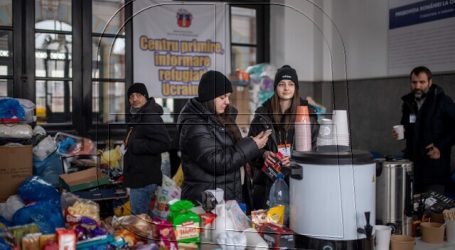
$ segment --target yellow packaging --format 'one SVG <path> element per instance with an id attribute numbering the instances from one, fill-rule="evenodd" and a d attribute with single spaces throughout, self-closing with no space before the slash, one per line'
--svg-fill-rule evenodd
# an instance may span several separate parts
<path id="1" fill-rule="evenodd" d="M 282 225 L 284 224 L 284 218 L 285 206 L 281 205 L 279 205 L 269 209 L 267 213 L 267 222 Z"/>
<path id="2" fill-rule="evenodd" d="M 47 234 L 45 235 L 41 235 L 39 238 L 39 243 L 40 249 L 44 249 L 44 247 L 47 243 L 48 242 L 57 242 L 56 237 L 56 235 L 54 234 Z"/>

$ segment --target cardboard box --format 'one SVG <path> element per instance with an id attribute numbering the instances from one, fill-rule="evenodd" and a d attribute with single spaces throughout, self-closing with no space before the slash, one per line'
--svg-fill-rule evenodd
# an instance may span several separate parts
<path id="1" fill-rule="evenodd" d="M 105 174 L 95 167 L 73 173 L 65 174 L 60 175 L 61 182 L 63 187 L 67 190 L 71 192 L 87 189 L 95 187 L 102 185 L 109 184 L 109 177 Z"/>
<path id="2" fill-rule="evenodd" d="M 0 146 L 0 201 L 4 201 L 10 196 L 16 194 L 19 186 L 26 178 L 32 176 L 33 172 L 32 165 L 32 145 L 22 145 L 20 146 Z"/>

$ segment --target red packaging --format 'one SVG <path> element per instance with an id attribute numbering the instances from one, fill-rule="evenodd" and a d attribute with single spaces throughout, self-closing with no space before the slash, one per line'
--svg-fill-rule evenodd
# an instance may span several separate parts
<path id="1" fill-rule="evenodd" d="M 283 155 L 279 152 L 278 152 L 274 155 L 276 156 L 274 160 L 275 162 L 273 165 L 269 165 L 265 163 L 264 164 L 261 169 L 271 180 L 275 180 L 279 172 L 280 174 L 281 170 L 281 160 L 283 157 Z"/>
<path id="2" fill-rule="evenodd" d="M 57 229 L 56 228 L 56 233 L 58 245 L 59 246 L 58 249 L 61 250 L 76 250 L 76 234 L 74 230 L 70 230 L 61 228 Z"/>
<path id="3" fill-rule="evenodd" d="M 271 223 L 264 223 L 259 229 L 259 233 L 268 244 L 269 248 L 278 249 L 294 249 L 295 247 L 294 233 L 291 229 L 279 226 L 275 224 Z"/>

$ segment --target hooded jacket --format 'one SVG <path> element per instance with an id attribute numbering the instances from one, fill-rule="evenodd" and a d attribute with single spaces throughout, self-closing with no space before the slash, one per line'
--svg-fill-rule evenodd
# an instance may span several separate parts
<path id="1" fill-rule="evenodd" d="M 161 116 L 164 113 L 162 107 L 155 102 L 154 98 L 149 98 L 146 104 L 135 114 L 131 114 L 131 118 L 129 124 L 130 135 L 127 144 L 127 150 L 124 156 L 124 183 L 126 187 L 135 188 L 140 188 L 150 184 L 156 184 L 161 185 L 162 181 L 161 162 L 161 153 L 166 152 L 170 146 L 170 139 Z"/>
<path id="2" fill-rule="evenodd" d="M 418 111 L 414 95 L 410 93 L 402 97 L 402 115 L 401 124 L 404 125 L 405 131 L 406 147 L 404 151 L 404 156 L 414 162 L 414 171 L 417 188 L 421 185 L 446 184 L 449 179 L 450 169 L 450 153 L 451 147 L 455 142 L 455 108 L 452 99 L 444 93 L 443 89 L 435 84 L 432 84 L 420 109 Z M 432 143 L 439 149 L 441 158 L 436 160 L 428 158 L 426 147 Z"/>
<path id="3" fill-rule="evenodd" d="M 179 145 L 182 156 L 181 156 L 184 175 L 184 180 L 182 190 L 182 199 L 187 199 L 194 202 L 201 201 L 201 192 L 210 189 L 220 188 L 224 190 L 225 200 L 233 200 L 242 201 L 242 193 L 240 168 L 253 159 L 260 155 L 260 151 L 252 138 L 242 138 L 236 144 L 224 127 L 216 120 L 214 114 L 209 111 L 196 97 L 188 101 L 183 108 L 178 119 Z M 229 115 L 235 116 L 236 110 L 231 106 Z"/>

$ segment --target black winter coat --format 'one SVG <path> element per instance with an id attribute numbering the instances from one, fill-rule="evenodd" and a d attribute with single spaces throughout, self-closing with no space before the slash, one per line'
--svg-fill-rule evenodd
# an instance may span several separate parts
<path id="1" fill-rule="evenodd" d="M 253 159 L 260 155 L 260 151 L 252 138 L 242 138 L 236 144 L 226 131 L 225 127 L 215 120 L 214 116 L 195 98 L 189 100 L 183 108 L 178 119 L 179 143 L 182 156 L 181 157 L 184 175 L 184 180 L 182 190 L 182 199 L 187 199 L 194 202 L 201 201 L 201 194 L 204 190 L 220 188 L 224 190 L 225 200 L 233 200 L 242 201 L 242 193 L 240 168 Z M 235 115 L 235 109 L 231 107 L 230 115 Z"/>
<path id="2" fill-rule="evenodd" d="M 294 126 L 291 126 L 288 132 L 278 131 L 273 124 L 271 105 L 271 99 L 269 99 L 255 111 L 255 115 L 250 126 L 249 135 L 254 136 L 267 129 L 272 129 L 272 133 L 270 136 L 266 146 L 262 149 L 262 153 L 266 151 L 278 152 L 278 145 L 286 143 L 294 145 Z M 254 204 L 254 209 L 262 209 L 267 207 L 266 204 L 271 186 L 273 183 L 269 178 L 261 169 L 264 163 L 264 158 L 261 156 L 250 162 L 253 167 L 254 175 L 253 180 L 254 186 L 253 190 Z M 317 113 L 315 109 L 310 106 L 306 100 L 301 99 L 300 105 L 309 107 L 311 125 L 312 139 L 312 148 L 316 148 L 316 142 L 319 131 L 319 125 L 317 121 Z"/>
<path id="3" fill-rule="evenodd" d="M 140 188 L 150 184 L 156 184 L 161 185 L 162 181 L 161 162 L 161 153 L 166 152 L 170 146 L 170 139 L 161 116 L 164 113 L 162 107 L 156 103 L 154 99 L 150 98 L 144 106 L 140 109 L 138 113 L 132 115 L 129 123 L 129 127 L 132 131 L 128 140 L 127 150 L 124 156 L 124 182 L 126 187 L 135 188 Z"/>
<path id="4" fill-rule="evenodd" d="M 404 151 L 404 156 L 414 162 L 416 191 L 421 192 L 422 185 L 442 184 L 446 184 L 449 179 L 450 169 L 450 155 L 451 147 L 455 142 L 455 109 L 453 101 L 450 97 L 445 95 L 443 89 L 433 83 L 419 111 L 417 107 L 413 92 L 402 97 L 403 102 L 402 107 L 402 115 L 401 124 L 404 125 L 405 131 L 406 147 Z M 440 150 L 441 158 L 436 160 L 430 159 L 427 155 L 428 150 L 424 148 L 432 143 Z M 415 124 L 411 121 L 415 115 Z"/>

